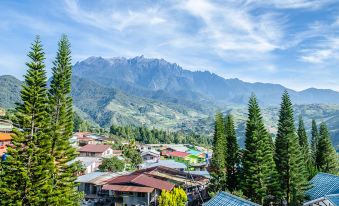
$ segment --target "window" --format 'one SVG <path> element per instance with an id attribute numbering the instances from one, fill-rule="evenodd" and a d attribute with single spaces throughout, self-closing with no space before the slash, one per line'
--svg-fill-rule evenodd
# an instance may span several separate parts
<path id="1" fill-rule="evenodd" d="M 95 153 L 91 153 L 91 156 L 94 157 L 95 155 Z"/>
<path id="2" fill-rule="evenodd" d="M 140 193 L 140 192 L 136 195 L 139 197 L 145 197 L 145 193 Z"/>

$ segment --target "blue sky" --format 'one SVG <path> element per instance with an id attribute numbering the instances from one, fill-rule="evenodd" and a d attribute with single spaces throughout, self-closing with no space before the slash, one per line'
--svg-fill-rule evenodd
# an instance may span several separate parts
<path id="1" fill-rule="evenodd" d="M 115 57 L 132 57 L 142 55 L 148 58 L 163 58 L 170 62 L 177 63 L 187 70 L 208 70 L 226 78 L 238 78 L 245 81 L 278 83 L 293 89 L 300 90 L 310 87 L 327 88 L 339 91 L 339 2 L 334 0 L 229 0 L 225 1 L 213 0 L 168 0 L 122 1 L 61 0 L 57 1 L 1 0 L 0 5 L 0 74 L 12 74 L 21 79 L 25 71 L 26 54 L 35 35 L 40 34 L 46 53 L 46 64 L 49 69 L 55 55 L 57 42 L 63 33 L 68 35 L 72 44 L 73 62 L 80 61 L 90 56 Z"/>

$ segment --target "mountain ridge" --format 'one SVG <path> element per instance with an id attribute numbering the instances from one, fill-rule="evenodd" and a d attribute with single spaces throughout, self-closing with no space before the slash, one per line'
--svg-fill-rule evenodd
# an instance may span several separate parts
<path id="1" fill-rule="evenodd" d="M 268 105 L 278 105 L 280 102 L 280 97 L 284 90 L 287 90 L 290 94 L 292 101 L 297 104 L 316 103 L 328 103 L 339 104 L 339 92 L 328 89 L 320 89 L 310 88 L 300 91 L 296 91 L 285 87 L 279 84 L 265 83 L 258 82 L 252 83 L 246 82 L 236 78 L 226 79 L 208 71 L 192 71 L 186 70 L 177 64 L 168 62 L 163 59 L 153 59 L 140 56 L 132 58 L 105 58 L 92 56 L 82 61 L 77 62 L 74 66 L 74 74 L 83 78 L 95 81 L 99 84 L 108 87 L 115 87 L 138 96 L 142 96 L 146 93 L 162 92 L 164 96 L 194 102 L 206 102 L 221 106 L 225 104 L 247 104 L 248 97 L 254 92 L 262 104 Z M 314 98 L 319 95 L 323 98 Z M 153 98 L 151 95 L 147 97 Z"/>

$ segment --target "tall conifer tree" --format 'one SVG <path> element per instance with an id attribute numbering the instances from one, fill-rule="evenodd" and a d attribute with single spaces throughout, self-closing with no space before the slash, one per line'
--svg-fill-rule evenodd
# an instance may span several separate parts
<path id="1" fill-rule="evenodd" d="M 75 165 L 68 165 L 67 163 L 76 157 L 75 149 L 71 147 L 69 139 L 72 137 L 73 125 L 73 118 L 72 99 L 70 95 L 71 89 L 71 80 L 72 70 L 71 57 L 70 44 L 66 35 L 63 35 L 58 44 L 58 50 L 56 58 L 53 64 L 52 72 L 53 72 L 49 93 L 50 113 L 51 119 L 52 155 L 55 157 L 56 169 L 53 175 L 53 191 L 57 201 L 56 205 L 78 205 L 80 196 L 75 189 L 75 182 L 76 177 L 74 176 L 76 168 Z"/>
<path id="2" fill-rule="evenodd" d="M 316 154 L 318 138 L 319 134 L 318 135 L 318 130 L 316 121 L 313 118 L 312 122 L 311 139 L 311 149 L 312 161 L 314 165 L 316 161 Z"/>
<path id="3" fill-rule="evenodd" d="M 222 114 L 218 112 L 215 116 L 215 127 L 214 131 L 213 148 L 213 154 L 211 162 L 211 167 L 212 171 L 211 174 L 212 178 L 211 179 L 211 183 L 210 192 L 215 193 L 225 189 L 226 187 L 226 170 L 225 172 L 226 164 L 226 153 L 227 145 L 225 133 L 224 120 Z"/>
<path id="4" fill-rule="evenodd" d="M 242 186 L 244 194 L 252 200 L 260 204 L 268 204 L 268 196 L 272 195 L 275 199 L 279 199 L 279 179 L 277 174 L 273 157 L 273 150 L 269 134 L 264 125 L 260 109 L 255 96 L 253 94 L 249 100 L 248 117 L 246 127 L 246 131 L 245 148 L 243 156 L 243 176 Z"/>
<path id="5" fill-rule="evenodd" d="M 317 167 L 320 172 L 323 172 L 335 174 L 339 172 L 338 163 L 338 157 L 336 153 L 335 149 L 332 144 L 329 132 L 326 124 L 324 122 L 320 124 L 319 135 L 318 144 L 317 142 L 316 165 Z"/>
<path id="6" fill-rule="evenodd" d="M 298 135 L 299 143 L 304 160 L 307 172 L 308 173 L 307 178 L 310 179 L 316 174 L 316 171 L 314 165 L 312 161 L 312 156 L 310 151 L 310 147 L 308 143 L 308 141 L 307 134 L 305 129 L 304 122 L 301 115 L 299 117 L 299 121 L 297 133 Z"/>
<path id="7" fill-rule="evenodd" d="M 240 161 L 239 156 L 239 146 L 237 140 L 233 118 L 230 114 L 226 116 L 225 121 L 225 130 L 227 146 L 226 162 L 227 174 L 227 186 L 228 190 L 233 191 L 239 188 L 239 165 Z"/>
<path id="8" fill-rule="evenodd" d="M 281 182 L 281 186 L 284 192 L 284 196 L 286 199 L 288 205 L 300 205 L 305 197 L 304 193 L 307 188 L 307 181 L 306 177 L 307 175 L 303 157 L 300 150 L 299 141 L 295 131 L 292 104 L 288 94 L 286 90 L 282 97 L 282 101 L 280 110 L 278 127 L 278 131 L 276 139 L 275 154 L 275 158 L 278 172 L 280 173 Z"/>
<path id="9" fill-rule="evenodd" d="M 0 174 L 0 205 L 22 205 L 26 206 L 37 205 L 49 205 L 53 198 L 52 191 L 52 186 L 51 175 L 54 169 L 54 160 L 50 152 L 51 146 L 51 142 L 49 134 L 49 126 L 48 103 L 46 83 L 47 80 L 44 62 L 44 52 L 38 36 L 32 45 L 31 50 L 28 54 L 30 62 L 26 63 L 28 68 L 23 85 L 22 84 L 21 97 L 22 103 L 17 106 L 16 111 L 16 123 L 21 129 L 14 129 L 14 133 L 12 141 L 13 145 L 8 147 L 8 157 L 2 164 L 2 170 Z"/>

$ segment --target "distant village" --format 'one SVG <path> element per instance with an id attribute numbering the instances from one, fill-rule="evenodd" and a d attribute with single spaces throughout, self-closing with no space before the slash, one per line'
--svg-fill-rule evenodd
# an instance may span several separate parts
<path id="1" fill-rule="evenodd" d="M 213 155 L 209 149 L 198 146 L 186 144 L 136 144 L 139 153 L 142 159 L 142 163 L 137 168 L 130 170 L 125 164 L 123 171 L 115 172 L 102 172 L 99 168 L 104 159 L 115 157 L 124 162 L 123 150 L 112 149 L 115 142 L 112 138 L 88 132 L 76 132 L 70 140 L 73 147 L 77 149 L 78 156 L 68 164 L 78 162 L 82 165 L 83 169 L 77 176 L 78 190 L 84 193 L 84 199 L 81 204 L 84 206 L 107 205 L 122 206 L 157 206 L 157 199 L 163 190 L 170 191 L 177 187 L 183 188 L 187 195 L 188 201 L 187 205 L 221 206 L 225 205 L 234 206 L 253 206 L 257 204 L 243 198 L 227 192 L 221 192 L 217 194 L 211 199 L 207 191 L 210 181 L 209 166 L 210 160 Z M 339 176 L 323 173 L 318 173 L 310 182 L 313 187 L 306 192 L 309 196 L 309 200 L 302 205 L 306 206 L 334 206 L 339 205 Z M 3 161 L 6 159 L 6 147 L 11 144 L 13 124 L 7 120 L 0 120 L 0 155 Z M 129 145 L 131 142 L 123 142 L 123 145 Z"/>

